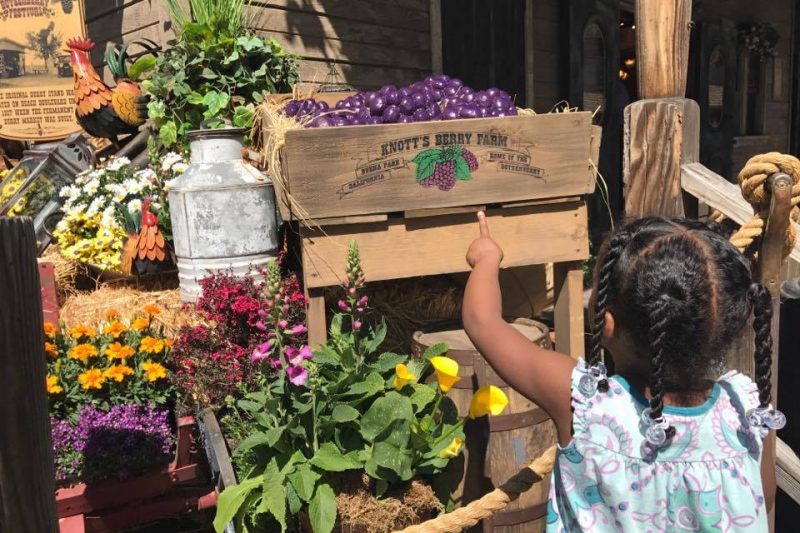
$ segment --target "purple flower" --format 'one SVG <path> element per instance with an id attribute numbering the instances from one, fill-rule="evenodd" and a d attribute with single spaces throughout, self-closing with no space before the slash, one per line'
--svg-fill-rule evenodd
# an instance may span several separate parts
<path id="1" fill-rule="evenodd" d="M 307 332 L 307 329 L 305 325 L 301 324 L 297 324 L 291 328 L 290 333 L 293 336 L 298 336 L 303 334 Z"/>
<path id="2" fill-rule="evenodd" d="M 362 325 L 362 322 L 359 320 L 355 320 L 353 323 L 353 330 L 357 331 L 361 329 Z"/>
<path id="3" fill-rule="evenodd" d="M 350 308 L 348 304 L 343 300 L 339 300 L 338 302 L 338 306 L 341 311 L 345 312 L 349 312 Z"/>
<path id="4" fill-rule="evenodd" d="M 270 341 L 263 343 L 256 347 L 251 356 L 251 361 L 254 363 L 258 363 L 263 361 L 269 358 L 274 344 Z"/>
<path id="5" fill-rule="evenodd" d="M 302 348 L 298 349 L 291 347 L 286 348 L 285 354 L 289 363 L 294 366 L 299 366 L 303 362 L 307 360 L 311 360 L 313 356 L 312 351 L 308 345 L 304 345 Z"/>
<path id="6" fill-rule="evenodd" d="M 301 366 L 291 366 L 286 369 L 287 375 L 291 383 L 297 386 L 303 386 L 308 378 L 308 371 Z"/>

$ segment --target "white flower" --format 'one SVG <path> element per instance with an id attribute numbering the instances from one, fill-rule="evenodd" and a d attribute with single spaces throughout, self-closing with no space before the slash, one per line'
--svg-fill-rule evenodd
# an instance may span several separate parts
<path id="1" fill-rule="evenodd" d="M 178 162 L 180 163 L 176 163 L 171 167 L 171 171 L 174 173 L 181 173 L 185 172 L 188 167 L 187 163 L 182 162 Z"/>
<path id="2" fill-rule="evenodd" d="M 130 160 L 126 157 L 115 157 L 106 165 L 106 169 L 112 171 L 117 171 L 126 165 L 130 164 Z"/>
<path id="3" fill-rule="evenodd" d="M 146 185 L 146 184 L 131 178 L 130 178 L 125 180 L 122 184 L 127 194 L 132 195 L 136 195 L 142 192 Z"/>
<path id="4" fill-rule="evenodd" d="M 87 216 L 91 217 L 99 213 L 101 209 L 105 203 L 105 197 L 99 196 L 94 198 L 88 208 L 86 212 Z"/>
<path id="5" fill-rule="evenodd" d="M 92 178 L 83 188 L 83 192 L 91 196 L 97 194 L 100 184 L 99 180 L 96 178 Z"/>
<path id="6" fill-rule="evenodd" d="M 75 215 L 86 211 L 87 205 L 84 203 L 80 203 L 71 207 L 70 212 L 71 215 Z"/>
<path id="7" fill-rule="evenodd" d="M 162 206 L 161 207 L 161 203 L 155 201 L 151 203 L 151 207 L 155 210 L 160 210 Z"/>
<path id="8" fill-rule="evenodd" d="M 127 205 L 128 211 L 132 213 L 135 212 L 141 211 L 142 205 L 142 203 L 140 199 L 135 199 L 130 201 Z"/>
<path id="9" fill-rule="evenodd" d="M 56 231 L 63 233 L 69 230 L 69 224 L 67 220 L 62 219 L 57 223 L 56 227 Z"/>
<path id="10" fill-rule="evenodd" d="M 148 168 L 138 171 L 133 175 L 142 182 L 146 182 L 150 184 L 154 183 L 157 177 L 155 172 L 152 168 Z"/>
<path id="11" fill-rule="evenodd" d="M 80 188 L 74 185 L 69 185 L 62 188 L 59 193 L 62 198 L 67 198 L 68 201 L 73 200 L 80 196 L 81 192 Z"/>
<path id="12" fill-rule="evenodd" d="M 115 208 L 112 204 L 103 211 L 101 221 L 101 225 L 105 226 L 109 226 L 113 224 L 115 220 Z"/>
<path id="13" fill-rule="evenodd" d="M 167 191 L 174 187 L 175 183 L 177 182 L 177 178 L 175 178 L 171 180 L 167 180 L 164 184 L 164 190 Z"/>
<path id="14" fill-rule="evenodd" d="M 169 170 L 173 165 L 181 161 L 182 161 L 182 156 L 174 152 L 168 152 L 162 160 L 161 167 L 162 170 L 165 171 Z"/>

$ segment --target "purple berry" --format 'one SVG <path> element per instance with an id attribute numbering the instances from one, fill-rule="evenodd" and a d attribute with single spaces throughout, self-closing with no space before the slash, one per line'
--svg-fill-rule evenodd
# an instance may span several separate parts
<path id="1" fill-rule="evenodd" d="M 401 114 L 398 106 L 394 105 L 388 105 L 384 110 L 382 115 L 383 123 L 392 123 L 396 122 Z"/>
<path id="2" fill-rule="evenodd" d="M 410 115 L 417 108 L 413 101 L 411 97 L 403 97 L 400 101 L 399 106 L 403 114 Z"/>
<path id="3" fill-rule="evenodd" d="M 286 116 L 291 117 L 295 116 L 298 112 L 300 105 L 297 100 L 293 100 L 284 105 L 283 112 Z"/>
<path id="4" fill-rule="evenodd" d="M 462 155 L 467 163 L 468 167 L 471 172 L 477 170 L 478 166 L 478 161 L 476 156 L 470 151 L 466 149 L 462 150 Z"/>
<path id="5" fill-rule="evenodd" d="M 431 120 L 431 116 L 427 109 L 423 108 L 420 108 L 415 110 L 413 114 L 413 118 L 415 122 L 423 122 Z"/>

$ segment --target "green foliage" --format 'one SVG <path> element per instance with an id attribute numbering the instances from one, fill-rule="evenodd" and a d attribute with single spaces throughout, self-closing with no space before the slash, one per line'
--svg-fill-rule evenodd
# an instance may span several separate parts
<path id="1" fill-rule="evenodd" d="M 288 92 L 298 80 L 296 57 L 287 53 L 275 39 L 266 40 L 245 30 L 245 0 L 192 0 L 192 18 L 182 11 L 174 0 L 166 0 L 175 24 L 179 30 L 178 37 L 169 43 L 169 48 L 157 58 L 151 78 L 141 84 L 151 97 L 147 113 L 158 129 L 161 141 L 168 147 L 176 143 L 185 144 L 188 131 L 201 128 L 219 128 L 227 124 L 246 128 L 252 125 L 254 114 L 254 104 L 262 102 L 264 93 Z"/>
<path id="2" fill-rule="evenodd" d="M 336 521 L 336 502 L 333 482 L 346 471 L 365 472 L 378 483 L 379 493 L 420 476 L 431 478 L 441 473 L 452 458 L 458 454 L 464 437 L 463 422 L 449 405 L 436 383 L 426 384 L 420 380 L 430 371 L 430 357 L 446 354 L 447 345 L 432 346 L 419 361 L 411 361 L 409 356 L 380 352 L 379 347 L 386 334 L 386 323 L 380 319 L 372 327 L 362 323 L 368 298 L 360 293 L 365 285 L 357 248 L 352 244 L 348 252 L 347 281 L 339 312 L 333 317 L 328 342 L 317 349 L 313 360 L 305 363 L 309 376 L 305 387 L 292 386 L 283 373 L 266 381 L 263 390 L 246 396 L 235 404 L 236 419 L 246 420 L 251 430 L 233 454 L 239 471 L 246 472 L 242 484 L 224 491 L 220 496 L 215 527 L 220 533 L 232 517 L 238 517 L 237 525 L 248 531 L 260 530 L 267 523 L 276 530 L 284 530 L 294 514 L 305 512 L 315 533 L 330 533 Z M 400 382 L 398 365 L 405 365 L 416 374 Z"/>

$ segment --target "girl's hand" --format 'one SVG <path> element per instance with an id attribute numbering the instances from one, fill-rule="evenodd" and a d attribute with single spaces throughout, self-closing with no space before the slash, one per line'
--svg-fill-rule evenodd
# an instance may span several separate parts
<path id="1" fill-rule="evenodd" d="M 491 238 L 486 217 L 483 211 L 479 211 L 477 214 L 479 225 L 480 233 L 479 237 L 472 242 L 467 252 L 466 259 L 469 265 L 473 268 L 480 262 L 490 260 L 499 265 L 503 258 L 503 252 L 499 245 Z"/>

